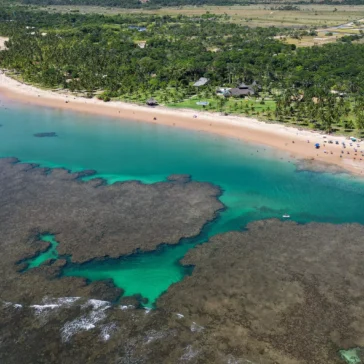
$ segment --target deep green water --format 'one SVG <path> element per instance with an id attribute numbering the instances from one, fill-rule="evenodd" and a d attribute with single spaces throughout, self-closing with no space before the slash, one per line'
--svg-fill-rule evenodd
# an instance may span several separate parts
<path id="1" fill-rule="evenodd" d="M 239 141 L 202 133 L 137 122 L 131 122 L 71 113 L 67 111 L 33 107 L 6 102 L 7 110 L 0 106 L 0 157 L 14 156 L 25 162 L 35 162 L 47 167 L 64 167 L 71 170 L 94 169 L 110 183 L 117 181 L 135 179 L 148 183 L 165 180 L 168 175 L 178 173 L 191 174 L 194 180 L 211 182 L 223 188 L 221 200 L 227 208 L 215 222 L 206 226 L 200 237 L 185 240 L 176 246 L 163 246 L 154 252 L 139 254 L 118 259 L 91 262 L 81 265 L 68 265 L 63 275 L 81 276 L 94 280 L 112 278 L 117 285 L 125 289 L 127 295 L 138 293 L 149 299 L 150 304 L 173 283 L 178 281 L 191 271 L 177 263 L 187 251 L 197 244 L 206 241 L 208 237 L 225 231 L 243 229 L 251 221 L 273 217 L 282 218 L 282 214 L 289 214 L 293 220 L 302 223 L 312 221 L 338 223 L 357 222 L 364 224 L 364 183 L 354 177 L 310 172 L 297 172 L 293 160 L 285 154 L 260 146 L 245 144 Z M 40 132 L 57 132 L 58 138 L 37 138 L 32 135 Z M 31 262 L 32 266 L 42 262 L 39 255 Z"/>

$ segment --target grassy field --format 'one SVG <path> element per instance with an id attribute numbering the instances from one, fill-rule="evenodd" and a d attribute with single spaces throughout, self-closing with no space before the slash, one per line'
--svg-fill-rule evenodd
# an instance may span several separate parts
<path id="1" fill-rule="evenodd" d="M 364 5 L 354 6 L 344 6 L 324 5 L 311 4 L 307 5 L 298 5 L 300 10 L 281 11 L 272 9 L 275 5 L 263 5 L 257 5 L 241 6 L 237 5 L 233 6 L 211 6 L 193 7 L 163 8 L 155 10 L 139 10 L 97 7 L 65 6 L 51 6 L 43 9 L 53 12 L 68 12 L 77 10 L 83 13 L 104 13 L 102 14 L 133 13 L 155 14 L 164 15 L 176 15 L 181 14 L 191 16 L 198 16 L 204 14 L 208 11 L 215 14 L 226 14 L 230 17 L 229 20 L 237 23 L 254 27 L 259 26 L 275 26 L 300 27 L 304 26 L 315 27 L 329 27 L 345 23 L 364 18 Z"/>
<path id="2" fill-rule="evenodd" d="M 316 45 L 322 45 L 327 43 L 334 42 L 341 37 L 352 34 L 358 34 L 361 30 L 364 31 L 364 5 L 352 6 L 319 5 L 317 4 L 297 5 L 299 9 L 286 11 L 275 9 L 280 5 L 276 3 L 269 5 L 255 5 L 243 6 L 239 5 L 231 6 L 171 7 L 152 10 L 144 10 L 112 8 L 85 6 L 50 6 L 42 9 L 51 12 L 64 12 L 99 13 L 107 15 L 122 14 L 152 14 L 176 16 L 180 14 L 188 16 L 200 16 L 208 11 L 212 14 L 224 14 L 228 16 L 224 21 L 233 22 L 251 27 L 266 27 L 270 26 L 298 28 L 313 28 L 317 30 L 317 36 L 305 36 L 300 39 L 292 38 L 286 38 L 283 40 L 290 44 L 294 44 L 299 47 L 304 47 Z M 347 23 L 347 26 L 336 28 L 339 26 Z"/>
<path id="3" fill-rule="evenodd" d="M 226 102 L 223 105 L 220 100 L 224 98 L 220 97 L 217 99 L 211 99 L 201 98 L 196 96 L 178 103 L 170 103 L 165 106 L 177 108 L 184 108 L 193 109 L 199 111 L 206 111 L 225 112 L 231 114 L 243 114 L 248 115 L 257 116 L 261 115 L 263 117 L 268 115 L 266 114 L 272 113 L 275 109 L 275 102 L 271 100 L 266 100 L 262 104 L 260 100 L 250 99 L 232 99 L 234 98 L 225 99 Z M 209 105 L 205 106 L 197 105 L 197 102 L 201 100 L 209 102 Z"/>
<path id="4" fill-rule="evenodd" d="M 265 100 L 263 104 L 262 104 L 260 99 L 227 99 L 225 104 L 221 105 L 217 99 L 203 99 L 203 101 L 209 101 L 209 105 L 204 107 L 196 104 L 196 102 L 201 100 L 201 98 L 196 96 L 179 103 L 174 103 L 166 104 L 165 106 L 176 108 L 183 108 L 192 109 L 198 111 L 207 111 L 220 112 L 232 115 L 240 115 L 257 118 L 258 119 L 266 122 L 283 123 L 288 126 L 311 130 L 317 130 L 318 125 L 313 124 L 307 120 L 298 120 L 293 117 L 285 117 L 280 121 L 275 120 L 274 114 L 275 108 L 275 102 L 272 100 Z M 342 135 L 354 135 L 362 139 L 364 135 L 364 131 L 357 130 L 350 128 L 346 128 L 340 120 L 337 120 L 333 125 L 333 134 Z M 347 118 L 352 120 L 352 115 Z"/>

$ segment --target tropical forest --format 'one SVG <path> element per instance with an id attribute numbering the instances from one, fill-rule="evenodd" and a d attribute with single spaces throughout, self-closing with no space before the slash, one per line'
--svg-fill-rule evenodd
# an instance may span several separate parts
<path id="1" fill-rule="evenodd" d="M 0 36 L 6 37 L 4 50 L 0 52 L 0 67 L 19 80 L 46 88 L 69 91 L 87 97 L 96 97 L 107 102 L 113 100 L 144 104 L 150 98 L 160 105 L 178 108 L 189 108 L 227 114 L 241 114 L 272 122 L 279 122 L 327 132 L 354 133 L 362 137 L 364 128 L 364 45 L 360 41 L 362 34 L 352 37 L 338 38 L 336 42 L 319 46 L 301 47 L 285 42 L 284 38 L 293 32 L 291 28 L 269 27 L 250 27 L 230 22 L 226 15 L 207 12 L 199 16 L 138 14 L 83 14 L 79 12 L 54 13 L 17 6 L 3 6 L 0 10 Z M 241 84 L 249 86 L 250 93 L 230 93 L 225 91 L 237 89 Z M 312 32 L 316 30 L 294 30 L 295 34 Z"/>

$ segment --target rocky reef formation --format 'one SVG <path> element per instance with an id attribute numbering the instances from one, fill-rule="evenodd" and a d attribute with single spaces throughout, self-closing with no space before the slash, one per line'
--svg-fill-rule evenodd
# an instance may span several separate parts
<path id="1" fill-rule="evenodd" d="M 39 133 L 35 133 L 34 136 L 37 137 L 41 138 L 48 137 L 56 137 L 58 136 L 56 132 L 41 132 Z"/>
<path id="2" fill-rule="evenodd" d="M 92 170 L 74 174 L 62 169 L 46 170 L 33 165 L 17 163 L 17 160 L 0 159 L 0 247 L 2 255 L 0 267 L 0 286 L 1 298 L 6 300 L 32 302 L 51 292 L 54 296 L 83 295 L 89 290 L 84 280 L 75 278 L 52 279 L 59 273 L 60 265 L 45 265 L 20 275 L 18 271 L 23 266 L 14 264 L 45 249 L 49 244 L 39 240 L 40 234 L 49 233 L 54 234 L 59 244 L 57 248 L 60 255 L 71 255 L 74 262 L 84 262 L 91 259 L 106 257 L 117 257 L 140 250 L 146 251 L 155 249 L 160 243 L 177 244 L 181 238 L 198 235 L 205 223 L 215 218 L 217 213 L 223 206 L 217 198 L 220 193 L 220 189 L 207 183 L 190 182 L 184 175 L 180 178 L 174 176 L 171 181 L 147 185 L 136 181 L 106 185 L 101 178 L 85 182 L 79 178 L 92 174 Z"/>
<path id="3" fill-rule="evenodd" d="M 158 305 L 196 319 L 206 327 L 203 345 L 208 356 L 207 362 L 215 362 L 221 351 L 248 359 L 254 363 L 300 363 L 315 364 L 342 363 L 339 354 L 340 349 L 364 345 L 364 266 L 362 260 L 364 252 L 364 225 L 335 225 L 311 223 L 307 225 L 272 220 L 252 223 L 246 232 L 233 232 L 213 237 L 210 242 L 190 251 L 183 260 L 183 264 L 192 264 L 196 266 L 192 275 L 170 288 L 167 294 L 160 298 Z"/>
<path id="4" fill-rule="evenodd" d="M 343 174 L 348 173 L 348 171 L 341 167 L 337 165 L 320 161 L 313 159 L 300 159 L 296 161 L 295 166 L 296 164 L 296 169 L 298 172 L 305 171 L 309 171 L 321 173 Z"/>
<path id="5" fill-rule="evenodd" d="M 257 364 L 345 364 L 342 350 L 362 347 L 364 342 L 364 266 L 362 260 L 364 252 L 364 227 L 356 224 L 338 225 L 312 223 L 307 225 L 270 220 L 251 223 L 245 232 L 233 232 L 213 237 L 209 242 L 189 251 L 182 263 L 196 265 L 192 275 L 174 285 L 159 299 L 155 310 L 137 309 L 137 301 L 129 297 L 116 304 L 83 297 L 45 298 L 28 306 L 13 301 L 0 303 L 0 363 L 70 363 L 74 362 L 160 364 L 180 363 Z M 87 292 L 89 298 L 96 294 L 101 298 L 105 291 L 100 282 Z"/>
<path id="6" fill-rule="evenodd" d="M 199 325 L 195 322 L 161 310 L 153 310 L 135 309 L 132 304 L 125 304 L 113 305 L 106 301 L 76 297 L 63 297 L 59 298 L 45 298 L 36 304 L 28 305 L 23 305 L 10 302 L 0 302 L 0 337 L 1 341 L 0 362 L 5 364 L 16 363 L 30 364 L 39 363 L 59 363 L 66 364 L 83 363 L 104 364 L 109 363 L 132 364 L 164 364 L 190 362 L 198 353 L 193 347 L 193 339 L 203 335 L 201 329 L 195 330 Z"/>

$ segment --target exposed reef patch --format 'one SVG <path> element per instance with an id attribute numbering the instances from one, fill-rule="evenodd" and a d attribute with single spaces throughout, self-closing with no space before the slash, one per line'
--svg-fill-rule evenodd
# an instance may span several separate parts
<path id="1" fill-rule="evenodd" d="M 33 134 L 34 136 L 39 138 L 50 137 L 56 137 L 58 136 L 56 132 L 40 132 L 42 133 L 37 133 Z"/>
<path id="2" fill-rule="evenodd" d="M 47 297 L 33 305 L 21 305 L 10 302 L 0 302 L 1 345 L 0 358 L 0 363 L 16 363 L 31 364 L 40 362 L 49 363 L 112 363 L 167 364 L 180 362 L 179 358 L 186 354 L 192 354 L 192 350 L 185 349 L 193 346 L 193 340 L 201 334 L 190 335 L 188 328 L 189 321 L 178 320 L 171 314 L 163 310 L 155 311 L 137 310 L 130 307 L 113 305 L 106 301 L 76 297 L 63 297 L 56 299 Z"/>
<path id="3" fill-rule="evenodd" d="M 307 171 L 315 172 L 320 173 L 344 174 L 348 174 L 348 171 L 341 167 L 337 165 L 323 162 L 312 159 L 300 159 L 296 161 L 295 166 L 296 164 L 296 169 L 298 172 Z"/>
<path id="4" fill-rule="evenodd" d="M 47 234 L 39 236 L 40 242 L 45 242 L 49 243 L 45 250 L 42 252 L 38 251 L 36 255 L 30 258 L 24 259 L 19 262 L 21 269 L 19 270 L 24 271 L 36 267 L 46 262 L 50 262 L 53 260 L 58 258 L 57 250 L 58 242 L 55 241 L 53 235 Z"/>
<path id="5" fill-rule="evenodd" d="M 187 174 L 179 175 L 173 174 L 175 175 L 171 175 L 168 177 L 168 181 L 183 183 L 187 183 L 191 181 L 191 176 Z"/>
<path id="6" fill-rule="evenodd" d="M 364 268 L 362 263 L 364 227 L 357 224 L 338 225 L 311 223 L 306 225 L 270 220 L 251 223 L 245 232 L 233 232 L 215 236 L 207 243 L 189 251 L 182 263 L 196 265 L 193 274 L 171 287 L 158 301 L 156 310 L 137 309 L 138 300 L 129 296 L 114 305 L 105 298 L 87 298 L 77 295 L 46 297 L 29 305 L 23 302 L 7 300 L 0 305 L 1 342 L 0 361 L 6 363 L 33 363 L 42 360 L 48 363 L 72 363 L 76 362 L 162 364 L 178 363 L 249 364 L 360 364 L 363 358 L 361 347 L 364 330 L 363 292 Z"/>
<path id="7" fill-rule="evenodd" d="M 70 256 L 73 262 L 81 263 L 94 259 L 114 258 L 140 251 L 153 251 L 160 243 L 176 244 L 182 239 L 198 235 L 204 225 L 215 218 L 218 211 L 224 207 L 219 201 L 220 189 L 208 183 L 190 182 L 181 183 L 177 180 L 150 184 L 145 184 L 135 181 L 106 185 L 105 181 L 101 179 L 82 181 L 82 177 L 94 174 L 94 171 L 72 173 L 63 169 L 51 169 L 39 168 L 35 165 L 18 163 L 17 159 L 0 159 L 0 223 L 2 260 L 0 266 L 0 291 L 7 300 L 18 301 L 23 300 L 31 302 L 42 297 L 49 292 L 63 296 L 70 295 L 80 296 L 92 293 L 83 278 L 75 278 L 49 279 L 59 277 L 63 265 L 47 263 L 21 274 L 17 271 L 22 268 L 15 263 L 43 252 L 49 247 L 49 243 L 40 241 L 38 237 L 46 232 L 53 234 L 58 243 L 57 250 L 60 256 Z M 112 288 L 104 282 L 105 287 Z"/>
<path id="8" fill-rule="evenodd" d="M 364 252 L 364 226 L 356 224 L 346 225 L 336 225 L 312 223 L 307 225 L 272 220 L 250 223 L 246 232 L 233 232 L 215 236 L 207 243 L 189 251 L 181 263 L 196 265 L 192 275 L 172 287 L 157 302 L 157 306 L 194 317 L 205 327 L 205 344 L 212 348 L 222 347 L 238 356 L 248 355 L 249 360 L 255 363 L 291 363 L 324 364 L 341 362 L 339 352 L 340 348 L 360 346 L 364 334 L 364 266 L 362 260 Z"/>

